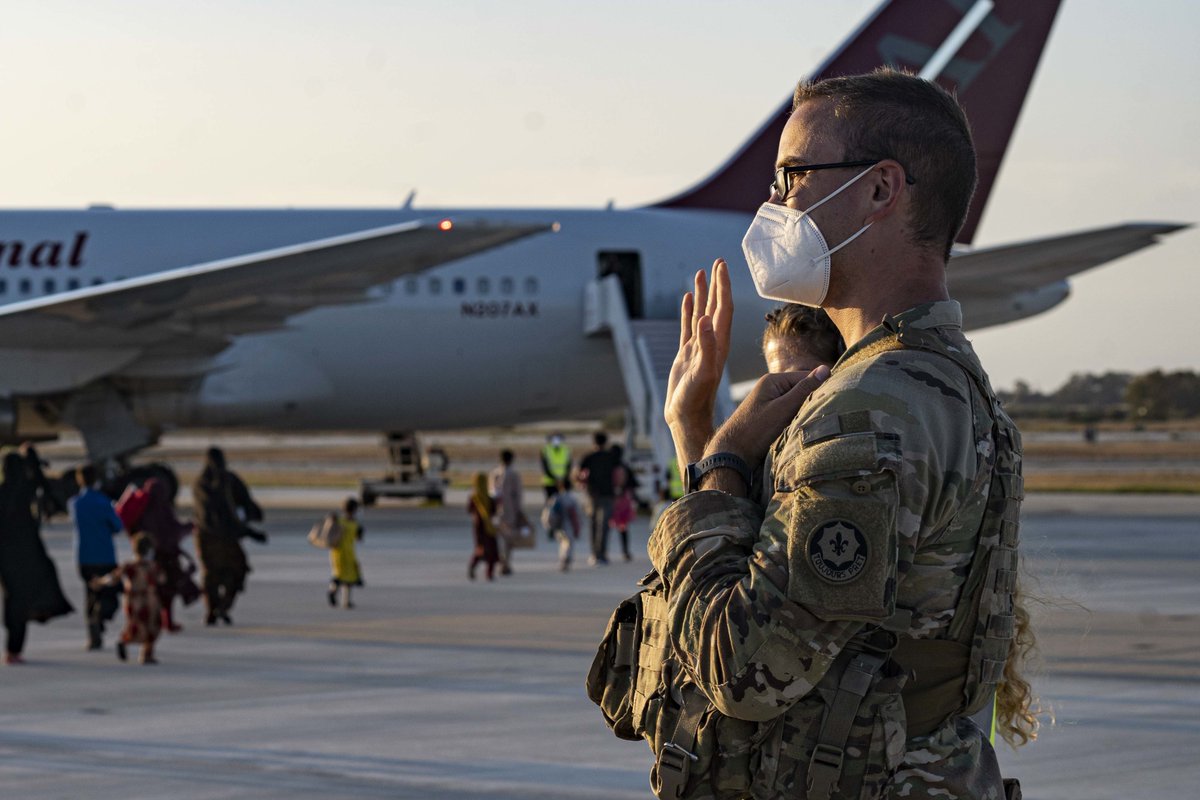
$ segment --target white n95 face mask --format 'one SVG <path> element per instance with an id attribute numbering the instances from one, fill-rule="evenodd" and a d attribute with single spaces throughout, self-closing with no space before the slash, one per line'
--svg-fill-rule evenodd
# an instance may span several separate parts
<path id="1" fill-rule="evenodd" d="M 742 248 L 758 294 L 764 298 L 816 307 L 820 306 L 828 291 L 832 254 L 844 247 L 866 231 L 874 223 L 868 223 L 831 250 L 810 213 L 840 193 L 874 168 L 870 166 L 812 206 L 803 211 L 768 202 L 762 205 L 743 239 Z"/>

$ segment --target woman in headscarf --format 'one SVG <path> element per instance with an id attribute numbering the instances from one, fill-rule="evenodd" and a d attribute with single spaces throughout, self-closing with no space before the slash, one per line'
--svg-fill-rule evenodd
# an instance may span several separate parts
<path id="1" fill-rule="evenodd" d="M 194 601 L 197 589 L 189 577 L 195 566 L 181 548 L 182 539 L 192 532 L 193 524 L 181 522 L 176 516 L 168 488 L 165 482 L 158 478 L 150 478 L 143 487 L 149 499 L 136 527 L 148 536 L 153 546 L 154 560 L 163 579 L 157 588 L 161 609 L 161 626 L 171 632 L 177 632 L 183 628 L 174 621 L 172 607 L 174 598 L 181 588 L 191 588 L 191 597 L 184 596 L 185 604 Z M 182 562 L 185 558 L 190 569 L 185 569 Z"/>
<path id="2" fill-rule="evenodd" d="M 228 624 L 233 624 L 229 614 L 237 594 L 244 590 L 246 574 L 251 570 L 239 539 L 246 535 L 265 543 L 266 535 L 249 527 L 245 522 L 261 520 L 262 510 L 253 502 L 245 485 L 235 474 L 226 469 L 223 451 L 214 447 L 207 451 L 204 469 L 192 489 L 196 513 L 196 543 L 203 574 L 203 588 L 207 610 L 205 623 L 212 626 L 219 619 Z"/>
<path id="3" fill-rule="evenodd" d="M 497 543 L 497 532 L 493 519 L 496 509 L 496 505 L 489 492 L 488 477 L 485 473 L 476 473 L 474 481 L 474 490 L 467 504 L 467 509 L 472 518 L 473 524 L 474 548 L 468 571 L 468 578 L 474 581 L 476 567 L 481 562 L 486 563 L 486 576 L 489 581 L 494 579 L 495 566 L 499 559 Z"/>
<path id="4" fill-rule="evenodd" d="M 63 594 L 56 570 L 40 537 L 38 522 L 33 507 L 37 499 L 37 486 L 30 476 L 25 457 L 11 451 L 3 460 L 3 482 L 0 486 L 0 584 L 3 590 L 3 618 L 7 634 L 4 657 L 5 664 L 21 664 L 28 620 L 43 622 L 69 613 L 74 610 Z"/>

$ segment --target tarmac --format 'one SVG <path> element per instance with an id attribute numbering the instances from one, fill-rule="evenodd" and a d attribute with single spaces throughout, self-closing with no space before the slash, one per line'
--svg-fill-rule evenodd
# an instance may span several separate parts
<path id="1" fill-rule="evenodd" d="M 594 646 L 613 607 L 646 571 L 647 520 L 637 522 L 633 562 L 559 573 L 550 542 L 516 554 L 514 576 L 469 582 L 466 573 L 470 537 L 464 497 L 452 492 L 444 509 L 387 503 L 364 513 L 366 537 L 358 552 L 368 586 L 355 592 L 356 609 L 331 608 L 326 602 L 327 557 L 303 539 L 322 507 L 341 495 L 264 491 L 269 545 L 246 544 L 255 570 L 228 626 L 204 627 L 198 604 L 183 611 L 184 632 L 160 639 L 157 667 L 118 663 L 111 648 L 87 654 L 80 614 L 31 627 L 24 666 L 0 669 L 0 797 L 7 798 L 446 798 L 649 798 L 647 746 L 614 738 L 582 690 Z M 1020 778 L 1030 799 L 1194 797 L 1200 777 L 1200 497 L 1034 496 L 1027 501 L 1022 532 L 1028 588 L 1036 598 L 1042 661 L 1034 686 L 1053 713 L 1037 742 L 1017 751 L 1000 746 L 1002 769 Z M 68 594 L 79 608 L 83 590 L 73 567 L 69 525 L 59 520 L 44 532 Z"/>

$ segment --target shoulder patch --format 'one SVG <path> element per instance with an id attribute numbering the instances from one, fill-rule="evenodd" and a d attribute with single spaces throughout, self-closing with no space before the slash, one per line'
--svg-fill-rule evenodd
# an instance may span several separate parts
<path id="1" fill-rule="evenodd" d="M 863 573 L 869 561 L 870 551 L 867 539 L 859 528 L 852 522 L 842 519 L 834 519 L 821 524 L 814 529 L 808 539 L 807 558 L 812 568 L 820 578 L 834 584 L 843 584 L 854 580 Z"/>

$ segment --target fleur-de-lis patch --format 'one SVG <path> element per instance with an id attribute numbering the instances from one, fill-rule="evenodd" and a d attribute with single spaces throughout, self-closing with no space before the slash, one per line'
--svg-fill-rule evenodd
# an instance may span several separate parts
<path id="1" fill-rule="evenodd" d="M 810 564 L 819 577 L 829 582 L 837 584 L 852 581 L 862 573 L 867 565 L 869 550 L 866 538 L 856 525 L 846 520 L 837 519 L 824 523 L 816 528 L 809 537 L 807 555 Z"/>

